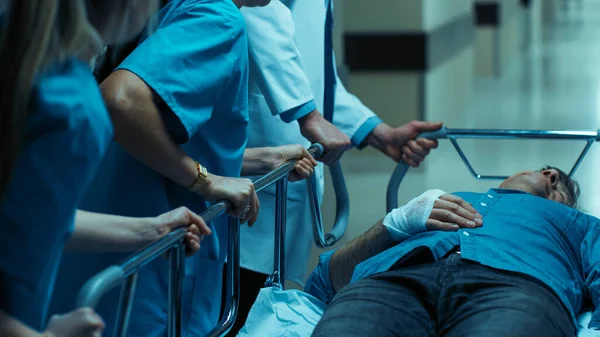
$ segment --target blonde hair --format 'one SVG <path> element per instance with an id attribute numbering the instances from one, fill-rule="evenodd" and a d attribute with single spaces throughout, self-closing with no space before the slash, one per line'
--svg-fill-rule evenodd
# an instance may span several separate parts
<path id="1" fill-rule="evenodd" d="M 14 165 L 24 139 L 27 117 L 31 109 L 33 101 L 31 95 L 37 76 L 47 65 L 62 61 L 68 57 L 76 57 L 86 60 L 91 60 L 92 56 L 102 50 L 103 42 L 98 30 L 107 29 L 117 22 L 121 28 L 126 20 L 123 10 L 129 6 L 128 0 L 13 0 L 8 2 L 3 18 L 4 22 L 0 42 L 0 68 L 3 72 L 0 82 L 0 198 L 3 196 L 11 176 Z M 88 13 L 87 6 L 95 7 L 97 13 Z"/>

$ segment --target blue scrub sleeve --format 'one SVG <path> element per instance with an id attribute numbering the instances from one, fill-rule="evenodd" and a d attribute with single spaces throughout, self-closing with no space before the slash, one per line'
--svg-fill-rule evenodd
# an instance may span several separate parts
<path id="1" fill-rule="evenodd" d="M 284 122 L 289 123 L 295 121 L 307 115 L 313 111 L 317 108 L 314 100 L 310 100 L 310 101 L 299 106 L 291 109 L 280 114 L 280 117 Z"/>
<path id="2" fill-rule="evenodd" d="M 327 305 L 332 300 L 336 293 L 331 283 L 329 275 L 329 264 L 331 257 L 335 252 L 337 250 L 334 250 L 320 255 L 318 264 L 309 277 L 303 291 L 315 297 Z"/>
<path id="3" fill-rule="evenodd" d="M 229 80 L 239 66 L 238 42 L 245 39 L 245 29 L 239 13 L 233 14 L 209 2 L 188 1 L 183 3 L 162 18 L 156 31 L 142 42 L 123 62 L 118 69 L 125 69 L 137 75 L 160 96 L 181 124 L 182 128 L 172 130 L 173 123 L 167 123 L 170 131 L 185 142 L 198 132 L 207 121 L 211 119 L 211 115 Z"/>
<path id="4" fill-rule="evenodd" d="M 363 149 L 367 144 L 366 139 L 375 128 L 376 127 L 383 122 L 379 117 L 373 116 L 366 120 L 358 129 L 351 138 L 351 142 L 353 146 L 359 149 Z"/>

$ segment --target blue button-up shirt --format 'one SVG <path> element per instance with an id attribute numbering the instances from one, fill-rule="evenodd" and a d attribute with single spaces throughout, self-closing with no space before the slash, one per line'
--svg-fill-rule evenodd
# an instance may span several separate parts
<path id="1" fill-rule="evenodd" d="M 600 220 L 562 204 L 519 191 L 503 189 L 492 189 L 485 193 L 454 193 L 466 201 L 471 203 L 484 218 L 484 226 L 474 229 L 461 229 L 456 232 L 428 231 L 414 236 L 356 266 L 351 282 L 399 267 L 418 249 L 429 249 L 436 260 L 442 258 L 455 247 L 460 246 L 462 257 L 492 268 L 525 274 L 537 279 L 552 289 L 565 305 L 575 322 L 576 314 L 581 310 L 584 295 L 592 299 L 594 307 L 598 308 L 600 297 L 600 245 L 596 244 L 600 234 Z M 309 278 L 305 290 L 326 303 L 332 299 L 335 293 L 329 279 L 329 261 L 333 251 L 322 255 L 318 266 Z M 595 309 L 589 328 L 600 328 L 600 310 Z"/>

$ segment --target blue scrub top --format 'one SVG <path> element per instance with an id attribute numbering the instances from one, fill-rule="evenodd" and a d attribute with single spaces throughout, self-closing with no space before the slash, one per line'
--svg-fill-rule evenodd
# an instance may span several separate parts
<path id="1" fill-rule="evenodd" d="M 0 205 L 0 286 L 0 308 L 36 330 L 43 330 L 45 323 L 46 312 L 55 281 L 56 273 L 65 242 L 74 228 L 74 216 L 87 187 L 91 182 L 112 137 L 112 126 L 101 96 L 88 64 L 75 59 L 69 59 L 63 63 L 54 65 L 41 75 L 33 92 L 34 106 L 27 120 L 26 140 L 17 159 L 13 174 Z"/>
<path id="2" fill-rule="evenodd" d="M 231 0 L 173 0 L 159 15 L 158 30 L 144 40 L 120 66 L 142 78 L 164 101 L 168 107 L 163 113 L 165 124 L 173 137 L 187 153 L 214 174 L 235 177 L 239 176 L 246 143 L 248 122 L 247 107 L 247 45 L 243 18 Z M 114 142 L 110 148 L 99 174 L 83 205 L 86 210 L 141 217 L 154 216 L 184 205 L 199 214 L 208 207 L 205 201 L 135 160 Z M 215 326 L 219 315 L 222 282 L 221 278 L 227 243 L 227 218 L 223 216 L 212 224 L 213 234 L 203 240 L 201 251 L 193 257 L 187 259 L 184 293 L 183 328 L 184 335 L 200 336 Z M 168 276 L 167 261 L 161 259 L 141 269 L 128 336 L 164 336 L 167 322 L 167 292 Z M 79 289 L 86 279 L 111 264 L 118 263 L 124 254 L 88 255 L 84 257 L 67 254 L 60 272 L 61 291 L 56 290 L 55 301 L 57 310 L 72 308 L 75 300 L 73 289 Z M 114 314 L 117 308 L 118 291 L 114 291 L 101 302 L 98 310 L 107 323 L 106 335 L 111 335 Z"/>

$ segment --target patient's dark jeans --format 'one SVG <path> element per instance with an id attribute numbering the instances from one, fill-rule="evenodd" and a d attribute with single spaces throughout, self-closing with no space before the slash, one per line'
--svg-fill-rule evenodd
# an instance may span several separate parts
<path id="1" fill-rule="evenodd" d="M 396 336 L 417 337 L 426 336 L 531 337 L 575 336 L 575 330 L 569 313 L 555 294 L 544 285 L 520 275 L 492 269 L 470 261 L 462 260 L 460 254 L 452 254 L 448 258 L 432 263 L 408 266 L 375 275 L 344 287 L 334 298 L 315 329 L 313 336 L 375 336 L 379 337 Z"/>

